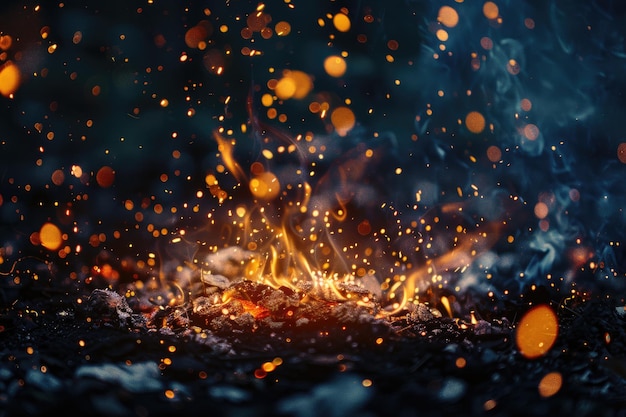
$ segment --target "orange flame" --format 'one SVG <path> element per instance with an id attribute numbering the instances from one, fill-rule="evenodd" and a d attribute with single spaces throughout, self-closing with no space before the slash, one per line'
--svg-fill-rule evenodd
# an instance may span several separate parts
<path id="1" fill-rule="evenodd" d="M 344 222 L 351 218 L 348 211 L 356 192 L 353 184 L 359 184 L 367 175 L 370 168 L 382 158 L 381 149 L 370 149 L 364 144 L 360 144 L 337 161 L 317 182 L 314 189 L 306 180 L 296 186 L 297 193 L 285 202 L 287 194 L 283 192 L 279 194 L 280 207 L 259 196 L 251 189 L 254 205 L 251 209 L 239 204 L 237 211 L 239 231 L 234 243 L 254 254 L 246 261 L 244 278 L 278 288 L 283 286 L 297 291 L 306 283 L 313 293 L 322 295 L 335 300 L 346 300 L 346 295 L 341 286 L 347 284 L 367 287 L 370 292 L 382 297 L 381 303 L 389 303 L 384 314 L 392 315 L 403 311 L 409 303 L 417 301 L 417 295 L 433 283 L 441 281 L 441 274 L 462 270 L 470 266 L 476 256 L 489 249 L 500 236 L 502 225 L 495 223 L 482 225 L 473 232 L 466 232 L 456 237 L 449 251 L 437 257 L 429 259 L 422 265 L 413 265 L 409 262 L 403 265 L 394 264 L 406 269 L 404 273 L 395 275 L 391 284 L 380 282 L 384 273 L 382 265 L 377 272 L 373 268 L 367 273 L 367 277 L 378 276 L 379 288 L 373 290 L 371 285 L 365 285 L 356 273 L 354 265 L 349 265 L 345 251 L 354 241 L 342 247 L 341 239 L 346 239 L 331 229 L 331 225 Z M 214 135 L 225 166 L 242 185 L 251 183 L 249 177 L 234 157 L 235 140 L 228 140 L 215 131 Z M 451 203 L 440 208 L 442 214 L 452 214 L 461 210 L 462 203 Z M 252 175 L 260 169 L 253 164 Z M 447 314 L 451 316 L 454 312 L 447 306 Z M 381 239 L 385 245 L 390 241 Z"/>
<path id="2" fill-rule="evenodd" d="M 429 282 L 428 277 L 436 277 L 439 271 L 451 271 L 467 267 L 471 264 L 476 256 L 491 247 L 500 235 L 500 225 L 494 223 L 486 226 L 484 231 L 480 231 L 469 234 L 455 247 L 446 253 L 429 261 L 423 266 L 415 269 L 407 276 L 402 276 L 391 288 L 388 294 L 389 300 L 393 301 L 398 297 L 397 293 L 400 292 L 399 299 L 393 303 L 393 309 L 388 313 L 391 315 L 396 314 L 404 309 L 408 303 L 414 301 L 415 297 L 421 290 L 420 286 Z M 447 314 L 452 314 L 448 308 Z"/>
<path id="3" fill-rule="evenodd" d="M 234 147 L 234 142 L 227 140 L 216 131 L 214 133 L 214 137 L 218 143 L 218 149 L 221 153 L 222 158 L 228 169 L 234 176 L 238 181 L 243 182 L 247 182 L 247 178 L 243 170 L 236 160 L 233 155 Z"/>

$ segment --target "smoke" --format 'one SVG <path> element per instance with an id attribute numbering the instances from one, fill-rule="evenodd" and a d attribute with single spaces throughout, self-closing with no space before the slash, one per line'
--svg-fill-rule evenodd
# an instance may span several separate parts
<path id="1" fill-rule="evenodd" d="M 401 80 L 403 88 L 386 112 L 413 119 L 412 130 L 400 123 L 386 130 L 397 139 L 387 149 L 388 158 L 369 176 L 382 178 L 382 184 L 368 179 L 366 200 L 373 198 L 386 208 L 377 213 L 389 225 L 400 223 L 384 254 L 403 253 L 410 259 L 394 271 L 412 271 L 455 252 L 459 257 L 458 263 L 446 261 L 436 281 L 459 291 L 473 290 L 518 293 L 532 285 L 542 285 L 566 293 L 572 289 L 610 292 L 622 289 L 626 268 L 622 246 L 626 187 L 622 181 L 626 168 L 618 159 L 618 146 L 626 139 L 625 129 L 617 114 L 626 110 L 624 100 L 616 93 L 626 85 L 623 22 L 626 10 L 609 2 L 496 2 L 497 14 L 487 16 L 484 2 L 468 2 L 452 5 L 458 15 L 458 23 L 447 26 L 436 19 L 441 6 L 434 4 L 421 16 L 422 42 L 408 66 L 398 65 L 386 75 Z M 462 241 L 487 228 L 498 231 L 498 238 L 466 249 L 473 254 L 470 262 L 456 250 Z M 362 141 L 388 123 L 379 119 L 360 119 Z M 485 118 L 485 128 L 473 129 L 465 119 L 470 111 L 478 112 Z M 349 186 L 357 191 L 364 178 Z M 391 167 L 397 168 L 398 175 L 389 174 Z M 369 71 L 377 69 L 369 63 Z"/>

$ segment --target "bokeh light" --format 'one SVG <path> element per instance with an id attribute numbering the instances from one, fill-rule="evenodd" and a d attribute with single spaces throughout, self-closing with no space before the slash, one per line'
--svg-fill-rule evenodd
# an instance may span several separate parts
<path id="1" fill-rule="evenodd" d="M 326 58 L 324 62 L 324 68 L 327 74 L 333 77 L 340 77 L 344 75 L 347 69 L 347 65 L 345 59 L 340 56 L 333 55 Z"/>
<path id="2" fill-rule="evenodd" d="M 113 185 L 115 178 L 115 171 L 111 167 L 107 166 L 102 166 L 98 171 L 96 175 L 96 179 L 98 184 L 103 188 L 107 188 Z"/>
<path id="3" fill-rule="evenodd" d="M 21 80 L 21 74 L 19 68 L 13 63 L 9 61 L 0 67 L 0 93 L 4 96 L 10 96 L 17 90 Z"/>
<path id="4" fill-rule="evenodd" d="M 356 120 L 354 113 L 349 108 L 341 106 L 332 111 L 331 116 L 331 121 L 335 129 L 340 136 L 344 136 L 355 126 Z"/>
<path id="5" fill-rule="evenodd" d="M 476 111 L 471 111 L 466 115 L 465 120 L 465 124 L 467 128 L 471 133 L 478 134 L 482 132 L 485 128 L 485 118 L 480 112 Z"/>
<path id="6" fill-rule="evenodd" d="M 42 246 L 48 249 L 53 251 L 59 249 L 63 242 L 61 230 L 53 223 L 46 223 L 40 228 L 39 235 L 39 239 Z"/>
<path id="7" fill-rule="evenodd" d="M 280 191 L 280 183 L 276 175 L 270 172 L 262 172 L 251 179 L 249 186 L 254 197 L 263 200 L 272 200 L 276 198 Z"/>
<path id="8" fill-rule="evenodd" d="M 343 13 L 338 13 L 334 15 L 333 20 L 333 24 L 336 29 L 341 32 L 347 32 L 350 30 L 351 26 L 350 18 L 345 14 Z"/>
<path id="9" fill-rule="evenodd" d="M 459 20 L 459 16 L 456 10 L 449 6 L 442 6 L 439 10 L 437 20 L 445 26 L 450 28 L 454 27 L 458 24 Z"/>
<path id="10" fill-rule="evenodd" d="M 558 322 L 557 317 L 552 308 L 547 305 L 538 305 L 527 311 L 516 326 L 516 344 L 521 354 L 528 359 L 536 359 L 546 354 L 552 347 L 556 341 L 558 333 Z"/>
<path id="11" fill-rule="evenodd" d="M 499 9 L 497 5 L 493 2 L 492 1 L 488 1 L 483 4 L 483 14 L 489 19 L 497 19 L 499 15 Z"/>
<path id="12" fill-rule="evenodd" d="M 539 382 L 538 389 L 540 396 L 545 398 L 550 397 L 554 395 L 559 392 L 563 384 L 563 378 L 561 373 L 557 372 L 550 372 L 543 376 Z"/>
<path id="13" fill-rule="evenodd" d="M 311 77 L 303 71 L 295 70 L 285 70 L 283 73 L 283 77 L 276 83 L 274 90 L 277 97 L 282 100 L 286 100 L 291 98 L 298 99 L 302 99 L 310 92 L 313 87 L 313 83 Z"/>

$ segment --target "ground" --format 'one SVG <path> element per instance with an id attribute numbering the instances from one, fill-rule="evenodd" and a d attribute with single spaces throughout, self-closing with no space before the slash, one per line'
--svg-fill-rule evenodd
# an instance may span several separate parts
<path id="1" fill-rule="evenodd" d="M 528 303 L 501 303 L 499 309 L 480 307 L 475 312 L 483 318 L 473 324 L 461 320 L 416 313 L 381 319 L 359 315 L 339 315 L 336 303 L 330 316 L 314 316 L 307 322 L 283 322 L 282 326 L 245 313 L 229 320 L 234 324 L 226 327 L 208 323 L 208 312 L 183 306 L 162 308 L 148 316 L 132 308 L 117 292 L 104 289 L 54 288 L 43 282 L 33 281 L 31 285 L 10 291 L 5 288 L 4 296 L 18 295 L 1 313 L 0 416 L 64 414 L 68 415 L 165 416 L 211 412 L 215 415 L 300 416 L 397 415 L 535 416 L 544 415 L 613 416 L 624 415 L 626 379 L 625 324 L 623 308 L 606 299 L 572 299 L 553 306 L 560 328 L 555 345 L 544 355 L 532 360 L 521 355 L 515 341 L 516 326 Z"/>

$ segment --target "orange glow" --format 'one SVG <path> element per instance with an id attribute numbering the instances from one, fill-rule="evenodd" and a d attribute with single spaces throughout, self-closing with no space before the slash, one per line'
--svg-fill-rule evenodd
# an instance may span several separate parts
<path id="1" fill-rule="evenodd" d="M 109 281 L 115 281 L 119 279 L 119 272 L 113 268 L 109 263 L 105 264 L 100 267 L 94 267 L 94 272 L 101 276 L 105 279 Z"/>
<path id="2" fill-rule="evenodd" d="M 530 309 L 522 318 L 517 326 L 516 335 L 516 344 L 521 354 L 528 359 L 534 359 L 543 356 L 551 349 L 555 342 L 558 334 L 558 321 L 555 313 L 548 305 L 539 305 Z"/>
<path id="3" fill-rule="evenodd" d="M 289 23 L 285 21 L 281 21 L 276 24 L 274 29 L 277 35 L 280 36 L 287 36 L 291 31 L 291 27 Z"/>
<path id="4" fill-rule="evenodd" d="M 45 223 L 41 228 L 39 232 L 39 240 L 41 241 L 41 245 L 48 249 L 53 251 L 58 249 L 61 245 L 63 240 L 61 231 L 57 226 L 51 223 Z"/>
<path id="5" fill-rule="evenodd" d="M 284 77 L 278 81 L 276 85 L 275 92 L 278 97 L 283 100 L 291 98 L 294 94 L 296 90 L 296 86 L 295 82 L 292 78 L 288 77 Z"/>
<path id="6" fill-rule="evenodd" d="M 337 13 L 333 18 L 333 24 L 338 31 L 342 32 L 346 32 L 350 30 L 351 24 L 349 17 L 346 14 L 342 13 Z"/>
<path id="7" fill-rule="evenodd" d="M 534 213 L 536 217 L 540 219 L 544 219 L 548 215 L 549 211 L 549 209 L 547 205 L 543 202 L 539 202 L 535 205 L 534 209 Z"/>
<path id="8" fill-rule="evenodd" d="M 562 375 L 558 372 L 550 372 L 543 377 L 539 383 L 538 390 L 540 395 L 545 398 L 549 397 L 554 395 L 561 389 L 563 381 Z"/>
<path id="9" fill-rule="evenodd" d="M 356 122 L 355 116 L 351 109 L 344 107 L 339 107 L 331 112 L 331 122 L 340 136 L 345 136 L 354 126 Z"/>
<path id="10" fill-rule="evenodd" d="M 467 363 L 466 359 L 462 357 L 460 357 L 456 359 L 455 364 L 457 367 L 458 368 L 460 369 L 465 367 Z"/>
<path id="11" fill-rule="evenodd" d="M 206 41 L 208 37 L 212 34 L 213 29 L 211 23 L 208 21 L 204 20 L 199 22 L 196 26 L 191 27 L 185 34 L 185 42 L 188 47 L 193 48 L 199 48 L 202 42 L 206 48 Z"/>
<path id="12" fill-rule="evenodd" d="M 0 94 L 5 96 L 9 96 L 14 93 L 17 89 L 20 83 L 21 79 L 21 74 L 18 67 L 10 61 L 9 61 L 0 67 Z"/>
<path id="13" fill-rule="evenodd" d="M 523 133 L 526 138 L 530 140 L 536 140 L 539 136 L 540 132 L 537 126 L 533 124 L 528 124 L 523 128 Z"/>
<path id="14" fill-rule="evenodd" d="M 264 94 L 261 98 L 261 103 L 266 107 L 270 107 L 273 103 L 274 100 L 271 94 Z"/>
<path id="15" fill-rule="evenodd" d="M 277 97 L 282 100 L 291 99 L 289 98 L 302 99 L 310 92 L 313 87 L 312 78 L 304 72 L 296 70 L 285 70 L 283 73 L 283 77 L 278 81 L 274 87 L 274 91 Z"/>
<path id="16" fill-rule="evenodd" d="M 235 159 L 233 155 L 233 147 L 234 143 L 225 139 L 218 133 L 214 131 L 214 137 L 218 143 L 218 150 L 220 151 L 223 160 L 229 170 L 234 176 L 234 177 L 240 181 L 243 181 L 246 177 L 244 171 Z M 209 178 L 208 175 L 204 180 L 207 181 L 207 185 L 212 185 L 208 183 Z"/>
<path id="17" fill-rule="evenodd" d="M 486 124 L 484 116 L 480 113 L 476 111 L 471 111 L 473 112 L 468 113 L 465 119 L 465 124 L 468 130 L 473 133 L 477 134 L 481 133 L 484 129 Z"/>
<path id="18" fill-rule="evenodd" d="M 255 197 L 264 200 L 271 200 L 277 197 L 280 191 L 280 183 L 277 177 L 273 173 L 269 172 L 264 172 L 259 175 L 251 179 L 249 185 L 250 190 Z"/>
<path id="19" fill-rule="evenodd" d="M 104 188 L 108 188 L 114 183 L 115 177 L 115 171 L 111 167 L 107 166 L 102 166 L 98 171 L 96 175 L 96 180 L 99 185 Z"/>
<path id="20" fill-rule="evenodd" d="M 487 156 L 488 158 L 491 162 L 495 163 L 501 160 L 502 154 L 500 148 L 494 145 L 491 145 L 487 150 Z"/>
<path id="21" fill-rule="evenodd" d="M 390 50 L 394 51 L 398 49 L 399 48 L 399 44 L 398 41 L 392 39 L 387 42 L 387 46 Z"/>
<path id="22" fill-rule="evenodd" d="M 9 35 L 4 35 L 0 36 L 0 49 L 5 50 L 5 51 L 9 49 L 11 47 L 13 40 L 11 36 Z"/>
<path id="23" fill-rule="evenodd" d="M 529 112 L 532 108 L 532 103 L 529 99 L 525 98 L 521 100 L 520 105 L 521 109 L 527 112 Z"/>
<path id="24" fill-rule="evenodd" d="M 333 77 L 340 77 L 344 75 L 347 69 L 347 65 L 345 60 L 342 57 L 333 55 L 326 58 L 324 62 L 324 68 L 327 74 Z"/>
<path id="25" fill-rule="evenodd" d="M 498 18 L 499 14 L 499 8 L 494 2 L 488 1 L 484 3 L 483 8 L 483 13 L 488 19 L 492 20 Z"/>
<path id="26" fill-rule="evenodd" d="M 501 234 L 500 231 L 501 225 L 494 223 L 488 223 L 473 233 L 467 233 L 462 241 L 450 251 L 432 259 L 430 263 L 412 270 L 403 281 L 398 281 L 390 290 L 390 298 L 396 298 L 395 291 L 399 290 L 398 304 L 390 314 L 394 314 L 402 310 L 409 301 L 413 300 L 420 281 L 429 276 L 436 270 L 453 270 L 458 268 L 462 268 L 471 264 L 475 256 L 491 247 L 497 240 Z M 460 206 L 453 204 L 448 207 L 442 207 L 443 212 L 453 210 L 457 210 Z"/>
<path id="27" fill-rule="evenodd" d="M 439 11 L 438 15 L 437 20 L 445 26 L 450 28 L 455 26 L 458 24 L 459 18 L 458 14 L 455 9 L 449 6 L 442 6 Z"/>
<path id="28" fill-rule="evenodd" d="M 296 85 L 296 89 L 292 97 L 296 99 L 301 99 L 305 97 L 309 93 L 313 87 L 312 79 L 309 75 L 304 72 L 296 70 L 286 72 L 287 76 L 294 80 Z"/>
<path id="29" fill-rule="evenodd" d="M 367 220 L 363 220 L 365 221 L 360 222 L 358 226 L 357 225 L 357 230 L 360 235 L 365 236 L 371 233 L 371 225 L 369 221 Z"/>
<path id="30" fill-rule="evenodd" d="M 247 26 L 254 32 L 261 32 L 267 25 L 272 19 L 270 14 L 264 13 L 260 10 L 257 9 L 257 11 L 249 15 L 246 20 Z"/>
<path id="31" fill-rule="evenodd" d="M 65 179 L 65 175 L 62 170 L 58 169 L 53 172 L 51 176 L 51 179 L 54 185 L 60 186 L 63 183 Z"/>
<path id="32" fill-rule="evenodd" d="M 436 31 L 436 35 L 437 39 L 443 42 L 447 41 L 449 36 L 447 32 L 444 29 L 440 29 Z"/>
<path id="33" fill-rule="evenodd" d="M 250 301 L 245 300 L 241 299 L 236 299 L 242 306 L 245 312 L 249 313 L 256 319 L 262 319 L 269 316 L 269 310 Z"/>

